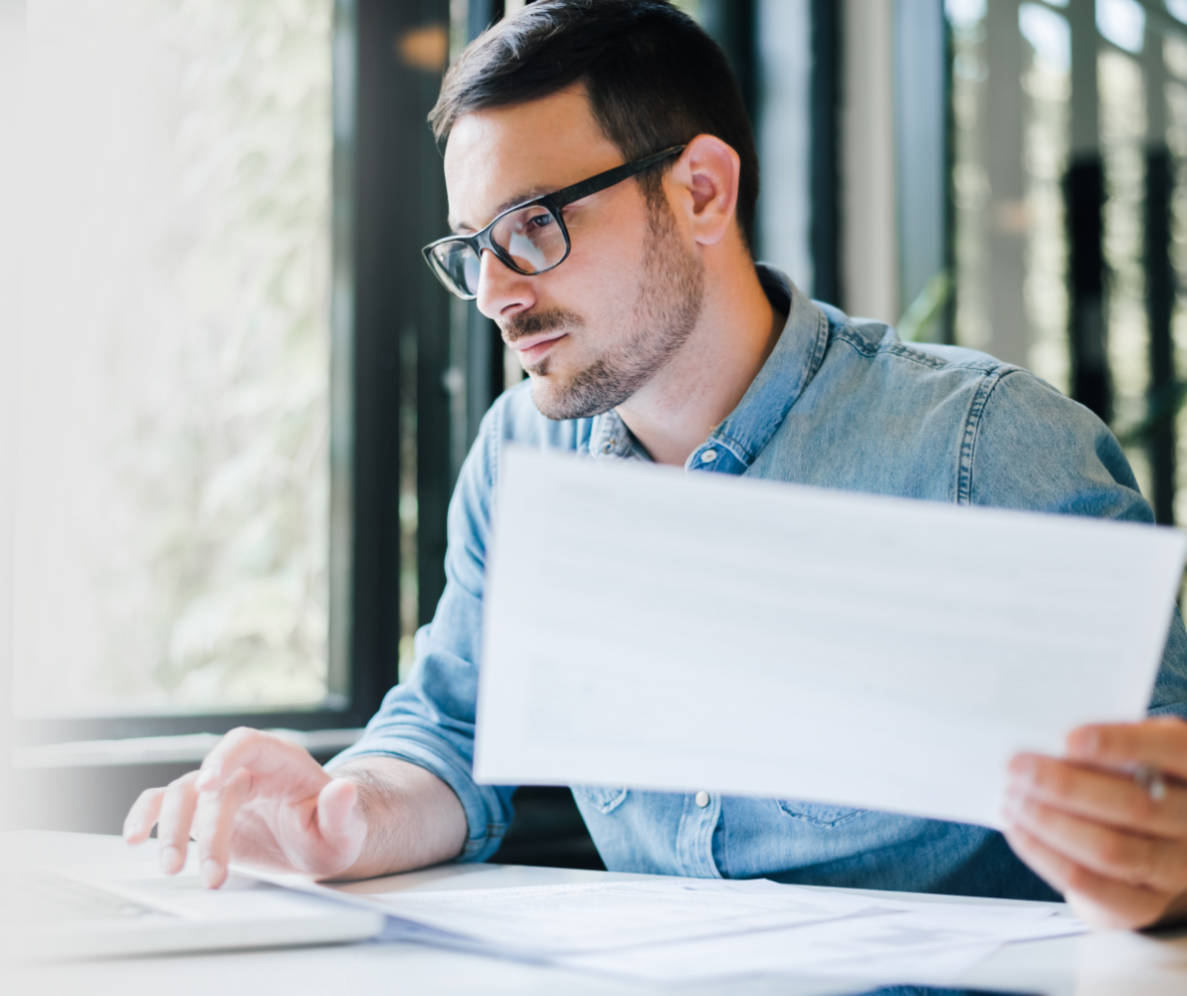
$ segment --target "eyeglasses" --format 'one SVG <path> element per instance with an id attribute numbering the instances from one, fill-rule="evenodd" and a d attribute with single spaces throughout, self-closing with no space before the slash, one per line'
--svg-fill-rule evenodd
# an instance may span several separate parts
<path id="1" fill-rule="evenodd" d="M 561 210 L 569 204 L 621 182 L 680 154 L 686 146 L 680 144 L 608 170 L 572 185 L 511 207 L 500 213 L 483 229 L 472 235 L 453 235 L 434 241 L 421 250 L 430 268 L 447 290 L 466 301 L 477 297 L 482 251 L 488 249 L 509 268 L 523 275 L 536 275 L 555 268 L 568 257 L 571 245 Z"/>

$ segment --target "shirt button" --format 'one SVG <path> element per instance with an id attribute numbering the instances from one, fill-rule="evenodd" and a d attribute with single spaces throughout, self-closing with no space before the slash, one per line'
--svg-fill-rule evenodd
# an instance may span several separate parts
<path id="1" fill-rule="evenodd" d="M 710 797 L 708 791 L 701 790 L 696 793 L 695 798 L 695 802 L 698 807 L 703 808 L 707 807 L 710 801 Z"/>
<path id="2" fill-rule="evenodd" d="M 603 452 L 608 454 L 614 450 L 617 440 L 612 439 L 605 442 L 602 448 Z"/>
<path id="3" fill-rule="evenodd" d="M 717 451 L 714 449 L 707 449 L 701 453 L 700 458 L 701 463 L 708 464 L 714 462 L 717 458 Z"/>

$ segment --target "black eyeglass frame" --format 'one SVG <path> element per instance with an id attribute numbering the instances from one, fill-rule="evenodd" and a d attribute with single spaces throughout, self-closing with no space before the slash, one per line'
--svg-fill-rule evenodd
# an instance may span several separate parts
<path id="1" fill-rule="evenodd" d="M 687 146 L 681 143 L 610 169 L 566 187 L 513 205 L 501 212 L 483 229 L 471 235 L 451 235 L 435 240 L 422 248 L 421 253 L 430 269 L 448 291 L 465 300 L 475 300 L 476 294 L 464 293 L 438 262 L 434 252 L 439 247 L 454 243 L 462 243 L 472 250 L 480 260 L 483 249 L 488 249 L 505 265 L 516 272 L 529 276 L 545 273 L 563 263 L 571 252 L 571 240 L 563 218 L 562 209 L 569 204 L 635 176 L 666 160 L 679 156 Z M 556 220 L 564 240 L 564 252 L 556 262 L 537 270 L 528 270 L 516 264 L 510 254 L 493 240 L 491 233 L 501 220 L 510 214 L 537 205 L 545 207 Z"/>

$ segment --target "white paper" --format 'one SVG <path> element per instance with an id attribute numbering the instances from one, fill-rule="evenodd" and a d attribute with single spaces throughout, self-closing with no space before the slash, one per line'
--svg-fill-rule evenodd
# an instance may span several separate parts
<path id="1" fill-rule="evenodd" d="M 789 888 L 780 894 L 719 888 L 717 883 L 671 877 L 642 882 L 606 882 L 404 893 L 378 902 L 384 911 L 406 920 L 475 939 L 499 953 L 527 952 L 538 956 L 644 947 L 673 940 L 685 941 L 821 922 L 833 919 L 882 913 L 879 903 L 866 897 L 835 894 L 808 896 Z"/>
<path id="2" fill-rule="evenodd" d="M 797 887 L 758 880 L 740 881 L 701 880 L 670 876 L 641 876 L 629 881 L 614 880 L 542 885 L 481 887 L 354 892 L 254 870 L 266 880 L 385 913 L 395 920 L 385 936 L 467 948 L 497 955 L 537 958 L 640 947 L 661 943 L 789 927 L 855 916 L 879 915 L 898 909 L 897 905 L 859 893 Z"/>
<path id="3" fill-rule="evenodd" d="M 908 909 L 873 916 L 821 922 L 790 929 L 758 931 L 740 935 L 650 946 L 638 949 L 571 956 L 559 960 L 568 967 L 658 982 L 689 982 L 724 976 L 782 974 L 810 975 L 818 977 L 838 976 L 883 984 L 890 982 L 946 983 L 1015 938 L 980 921 L 969 927 L 958 918 L 941 923 Z M 1047 921 L 1023 921 L 1015 930 L 1031 929 L 1041 937 Z"/>
<path id="4" fill-rule="evenodd" d="M 318 885 L 298 876 L 262 873 L 262 878 L 383 912 L 391 918 L 384 939 L 414 941 L 504 957 L 553 962 L 571 967 L 656 980 L 681 980 L 759 972 L 810 972 L 823 975 L 852 975 L 858 958 L 860 978 L 899 978 L 900 968 L 922 958 L 935 978 L 949 978 L 1005 943 L 1081 932 L 1085 928 L 1060 904 L 968 899 L 795 886 L 763 880 L 730 881 L 650 876 L 543 885 L 406 889 L 397 877 L 390 891 Z"/>
<path id="5" fill-rule="evenodd" d="M 475 757 L 476 778 L 502 784 L 596 784 L 817 800 L 998 826 L 1008 758 L 1021 748 L 1059 754 L 1067 731 L 1084 722 L 1137 719 L 1144 713 L 1158 666 L 1183 565 L 1185 538 L 1174 529 L 880 497 L 509 448 L 502 463 L 488 573 Z"/>

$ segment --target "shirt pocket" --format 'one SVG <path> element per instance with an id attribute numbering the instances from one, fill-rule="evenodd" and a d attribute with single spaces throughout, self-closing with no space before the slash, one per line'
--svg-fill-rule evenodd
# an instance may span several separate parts
<path id="1" fill-rule="evenodd" d="M 829 828 L 837 827 L 869 811 L 868 810 L 846 807 L 811 803 L 798 800 L 776 800 L 778 807 L 786 817 L 815 826 Z"/>
<path id="2" fill-rule="evenodd" d="M 572 791 L 579 800 L 585 800 L 603 814 L 609 814 L 615 810 L 624 803 L 630 791 L 624 787 L 583 786 L 585 787 L 574 787 Z"/>

